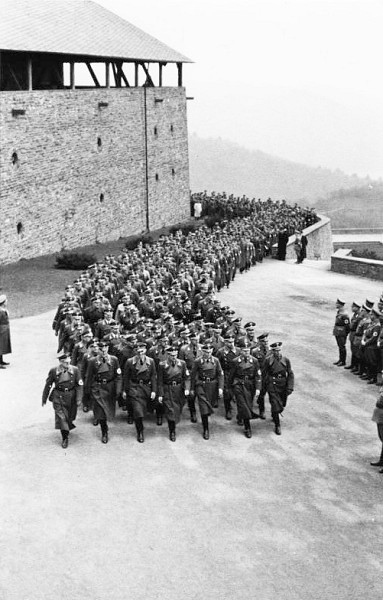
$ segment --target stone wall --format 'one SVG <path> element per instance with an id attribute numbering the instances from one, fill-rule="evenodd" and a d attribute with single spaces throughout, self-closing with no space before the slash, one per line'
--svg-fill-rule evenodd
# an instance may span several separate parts
<path id="1" fill-rule="evenodd" d="M 320 221 L 302 231 L 308 237 L 307 254 L 307 258 L 312 259 L 329 260 L 333 252 L 332 238 L 331 223 L 330 219 L 322 215 L 318 215 Z M 289 241 L 287 245 L 286 254 L 286 259 L 296 260 L 296 256 L 294 248 L 295 235 L 289 237 Z M 277 243 L 273 247 L 273 256 L 276 256 L 277 252 Z"/>
<path id="2" fill-rule="evenodd" d="M 0 92 L 0 262 L 5 263 L 97 242 L 101 242 L 146 231 L 148 221 L 150 229 L 183 221 L 189 214 L 189 181 L 185 88 L 124 88 L 120 89 Z"/>
<path id="3" fill-rule="evenodd" d="M 333 244 L 335 253 L 339 249 L 344 248 L 345 245 L 355 253 L 373 252 L 376 256 L 374 257 L 378 260 L 383 260 L 383 244 L 378 241 L 365 241 L 361 242 L 357 241 L 337 242 L 334 241 Z"/>
<path id="4" fill-rule="evenodd" d="M 371 279 L 383 281 L 383 261 L 357 258 L 351 256 L 352 249 L 339 249 L 331 258 L 331 271 L 340 273 L 369 278 Z"/>

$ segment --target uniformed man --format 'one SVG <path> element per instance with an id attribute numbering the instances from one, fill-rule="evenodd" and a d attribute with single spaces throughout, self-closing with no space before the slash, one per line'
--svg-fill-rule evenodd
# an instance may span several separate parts
<path id="1" fill-rule="evenodd" d="M 294 390 L 294 374 L 292 370 L 290 360 L 281 354 L 281 350 L 282 342 L 275 342 L 269 346 L 273 355 L 266 357 L 264 367 L 263 375 L 265 378 L 265 386 L 268 393 L 271 407 L 271 413 L 275 426 L 275 433 L 281 436 L 280 418 L 279 416 L 283 411 L 286 406 L 287 398 Z"/>
<path id="2" fill-rule="evenodd" d="M 335 324 L 333 330 L 333 334 L 335 337 L 339 350 L 339 357 L 338 361 L 332 363 L 337 366 L 344 366 L 346 363 L 346 342 L 348 334 L 350 330 L 350 320 L 345 310 L 345 302 L 337 298 L 336 304 L 337 312 L 335 320 Z"/>
<path id="3" fill-rule="evenodd" d="M 377 383 L 377 379 L 379 360 L 379 351 L 377 347 L 377 343 L 381 328 L 380 319 L 381 314 L 379 310 L 373 307 L 371 311 L 371 321 L 369 325 L 365 330 L 362 337 L 361 345 L 364 349 L 366 366 L 366 374 L 369 384 L 373 384 Z"/>
<path id="4" fill-rule="evenodd" d="M 65 449 L 68 445 L 69 431 L 75 428 L 74 422 L 76 418 L 78 405 L 79 407 L 81 403 L 83 390 L 83 382 L 78 368 L 70 364 L 70 358 L 68 354 L 63 354 L 58 358 L 60 366 L 50 369 L 48 374 L 42 396 L 42 406 L 45 406 L 48 399 L 52 402 L 55 413 L 55 429 L 60 429 L 62 437 L 62 447 Z"/>
<path id="5" fill-rule="evenodd" d="M 189 343 L 181 347 L 179 351 L 179 358 L 185 361 L 188 369 L 191 374 L 194 364 L 196 359 L 202 356 L 202 347 L 199 342 L 199 334 L 195 331 L 191 331 L 189 338 Z M 192 388 L 191 392 L 188 398 L 188 403 L 190 414 L 190 420 L 193 424 L 197 422 L 195 402 L 194 391 Z"/>
<path id="6" fill-rule="evenodd" d="M 137 343 L 137 355 L 131 358 L 126 361 L 123 376 L 123 399 L 127 401 L 128 415 L 131 411 L 136 426 L 137 438 L 137 442 L 144 443 L 144 429 L 143 420 L 149 410 L 153 410 L 157 387 L 157 376 L 154 360 L 146 355 L 146 343 Z M 157 416 L 157 424 L 161 426 L 162 420 L 163 408 L 158 404 L 156 408 Z"/>
<path id="7" fill-rule="evenodd" d="M 248 344 L 251 350 L 258 345 L 257 339 L 255 336 L 255 330 L 256 322 L 250 321 L 244 325 L 245 333 L 241 336 L 238 337 L 236 344 L 239 348 L 246 347 Z"/>
<path id="8" fill-rule="evenodd" d="M 164 406 L 164 412 L 168 421 L 169 433 L 169 439 L 174 442 L 176 439 L 176 425 L 180 420 L 185 401 L 185 397 L 188 397 L 190 392 L 190 374 L 185 362 L 177 358 L 178 347 L 173 345 L 166 348 L 167 354 L 166 360 L 159 363 L 158 374 L 158 402 Z"/>
<path id="9" fill-rule="evenodd" d="M 250 419 L 255 418 L 254 402 L 256 404 L 261 388 L 261 379 L 262 379 L 260 367 L 257 359 L 250 354 L 251 349 L 249 344 L 241 348 L 241 355 L 233 361 L 230 376 L 230 382 L 237 405 L 237 415 L 244 425 L 244 433 L 247 438 L 252 438 L 252 433 Z"/>
<path id="10" fill-rule="evenodd" d="M 361 318 L 361 306 L 354 301 L 351 308 L 353 313 L 350 322 L 350 330 L 349 337 L 351 356 L 351 362 L 349 366 L 345 366 L 345 369 L 350 370 L 354 372 L 358 370 L 358 362 L 354 340 L 357 327 Z"/>
<path id="11" fill-rule="evenodd" d="M 232 420 L 232 409 L 231 404 L 233 399 L 232 396 L 232 389 L 229 383 L 229 378 L 232 368 L 233 363 L 240 353 L 239 349 L 235 347 L 234 340 L 234 333 L 228 333 L 224 339 L 224 347 L 219 349 L 216 355 L 220 362 L 224 373 L 224 386 L 223 395 L 225 411 L 225 416 L 227 420 Z"/>
<path id="12" fill-rule="evenodd" d="M 100 424 L 101 432 L 101 440 L 105 445 L 108 441 L 108 420 L 111 420 L 115 415 L 116 401 L 121 392 L 121 371 L 117 357 L 108 354 L 108 343 L 103 341 L 99 341 L 100 355 L 90 359 L 87 370 L 85 382 L 85 389 L 93 406 L 94 420 Z"/>
<path id="13" fill-rule="evenodd" d="M 365 330 L 370 326 L 371 320 L 371 310 L 372 306 L 367 305 L 367 299 L 366 303 L 362 305 L 360 322 L 359 320 L 355 333 L 354 343 L 356 350 L 358 362 L 358 370 L 356 374 L 362 379 L 367 379 L 367 372 L 366 374 L 367 366 L 366 361 L 365 350 L 364 346 L 362 346 L 361 342 L 363 338 Z"/>
<path id="14" fill-rule="evenodd" d="M 260 366 L 261 372 L 263 373 L 264 366 L 266 358 L 270 353 L 268 342 L 268 332 L 264 332 L 257 337 L 257 346 L 251 349 L 251 354 L 257 359 Z M 259 418 L 265 421 L 265 402 L 264 400 L 266 392 L 265 382 L 265 378 L 262 376 L 262 383 L 260 393 L 258 397 L 257 401 L 259 408 Z"/>
<path id="15" fill-rule="evenodd" d="M 222 368 L 218 358 L 212 356 L 212 346 L 205 345 L 201 347 L 203 353 L 201 357 L 196 359 L 193 366 L 191 388 L 194 392 L 195 396 L 198 401 L 203 428 L 203 439 L 209 440 L 209 416 L 214 413 L 214 408 L 218 408 L 218 402 L 219 398 L 223 398 L 224 376 Z"/>

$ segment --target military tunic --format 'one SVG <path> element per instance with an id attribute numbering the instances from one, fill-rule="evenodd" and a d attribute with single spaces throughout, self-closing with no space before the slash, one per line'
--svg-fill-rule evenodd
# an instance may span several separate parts
<path id="1" fill-rule="evenodd" d="M 126 391 L 128 409 L 132 410 L 134 419 L 142 418 L 146 416 L 148 410 L 153 413 L 155 406 L 154 400 L 151 400 L 151 393 L 157 391 L 157 377 L 155 363 L 152 358 L 145 356 L 142 362 L 138 356 L 134 356 L 126 361 L 123 376 L 123 391 Z"/>
<path id="2" fill-rule="evenodd" d="M 292 370 L 290 360 L 283 356 L 279 359 L 273 356 L 271 356 L 266 358 L 264 366 L 265 387 L 269 395 L 269 399 L 271 406 L 271 412 L 277 414 L 283 412 L 287 402 L 287 395 L 293 391 L 294 387 L 294 374 Z"/>
<path id="3" fill-rule="evenodd" d="M 261 389 L 261 372 L 259 364 L 256 358 L 251 357 L 239 357 L 234 360 L 230 375 L 230 381 L 237 404 L 237 418 L 242 420 L 245 419 L 251 419 L 253 415 L 253 398 L 256 391 Z"/>
<path id="4" fill-rule="evenodd" d="M 59 429 L 65 431 L 69 431 L 75 428 L 74 422 L 77 414 L 77 406 L 82 401 L 83 385 L 79 370 L 74 366 L 69 366 L 67 372 L 59 367 L 51 369 L 48 374 L 42 396 L 43 406 L 48 399 L 52 402 L 55 413 L 55 429 Z"/>
<path id="5" fill-rule="evenodd" d="M 121 391 L 121 370 L 119 366 L 118 360 L 115 356 L 107 355 L 106 357 L 98 356 L 89 360 L 85 382 L 85 391 L 93 405 L 94 416 L 95 420 L 107 420 L 112 419 L 115 415 L 116 401 Z"/>
<path id="6" fill-rule="evenodd" d="M 167 419 L 178 423 L 185 403 L 185 390 L 190 391 L 190 373 L 184 361 L 177 359 L 173 361 L 170 359 L 159 363 L 158 374 L 158 395 L 163 398 L 163 402 L 165 411 L 165 415 Z"/>
<path id="7" fill-rule="evenodd" d="M 208 359 L 201 357 L 194 362 L 192 373 L 192 388 L 198 401 L 201 416 L 213 414 L 214 408 L 218 407 L 218 388 L 223 390 L 224 384 L 224 374 L 219 360 L 212 356 Z"/>
<path id="8" fill-rule="evenodd" d="M 346 359 L 346 342 L 348 334 L 350 331 L 350 320 L 348 315 L 338 310 L 336 315 L 335 322 L 333 330 L 333 334 L 335 337 L 339 350 L 339 360 L 344 363 Z"/>

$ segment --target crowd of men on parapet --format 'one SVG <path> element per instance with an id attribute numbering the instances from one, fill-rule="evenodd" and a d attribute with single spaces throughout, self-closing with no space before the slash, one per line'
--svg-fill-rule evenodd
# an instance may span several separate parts
<path id="1" fill-rule="evenodd" d="M 136 423 L 137 441 L 144 442 L 144 420 L 148 411 L 156 414 L 157 425 L 162 425 L 164 415 L 168 421 L 170 441 L 176 440 L 176 425 L 187 400 L 191 423 L 197 423 L 196 404 L 199 409 L 205 439 L 209 439 L 209 418 L 222 402 L 226 419 L 231 421 L 235 404 L 237 423 L 244 426 L 245 437 L 252 437 L 250 419 L 265 419 L 265 394 L 268 393 L 276 435 L 281 435 L 280 415 L 294 386 L 294 376 L 289 359 L 282 355 L 280 342 L 268 343 L 268 332 L 256 336 L 254 321 L 244 323 L 229 306 L 222 306 L 217 294 L 224 286 L 229 287 L 236 275 L 247 271 L 269 253 L 281 227 L 291 230 L 307 228 L 317 217 L 312 210 L 289 206 L 286 202 L 258 201 L 219 194 L 201 195 L 205 206 L 226 206 L 225 218 L 210 229 L 205 224 L 184 236 L 180 230 L 171 235 L 161 236 L 153 245 L 139 243 L 135 250 L 123 250 L 119 256 L 106 256 L 102 262 L 91 265 L 72 285 L 68 285 L 53 322 L 53 328 L 58 338 L 59 366 L 50 370 L 43 393 L 43 405 L 50 399 L 55 410 L 55 428 L 61 430 L 63 448 L 67 448 L 69 431 L 73 428 L 77 407 L 82 402 L 84 413 L 93 410 L 93 425 L 100 425 L 102 443 L 108 443 L 108 422 L 114 415 L 117 402 L 126 413 L 128 423 Z"/>

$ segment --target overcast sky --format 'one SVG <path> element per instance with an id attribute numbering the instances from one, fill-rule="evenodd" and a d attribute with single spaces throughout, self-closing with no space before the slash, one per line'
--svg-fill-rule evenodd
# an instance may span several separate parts
<path id="1" fill-rule="evenodd" d="M 383 177 L 383 0 L 177 0 L 95 0 L 100 4 L 192 59 L 194 64 L 184 66 L 184 83 L 188 95 L 195 99 L 188 102 L 189 132 L 204 137 L 220 137 L 291 160 L 374 177 Z"/>

